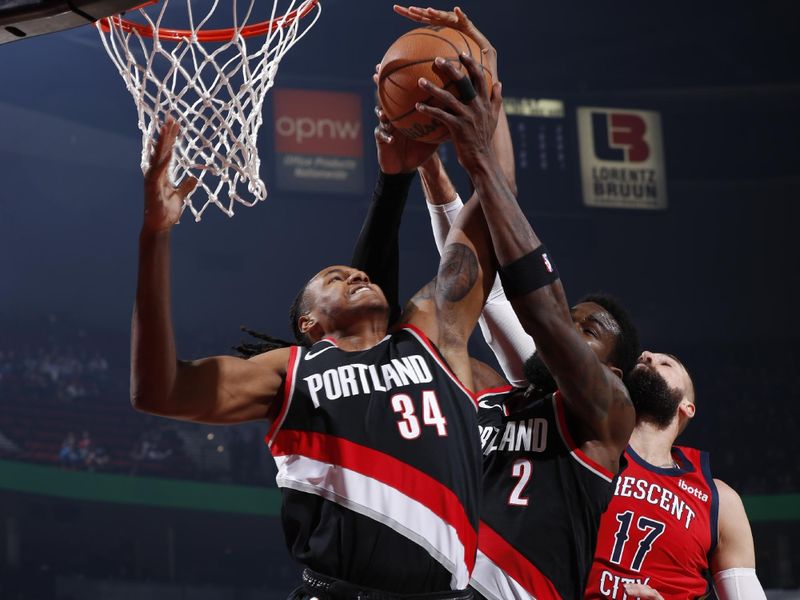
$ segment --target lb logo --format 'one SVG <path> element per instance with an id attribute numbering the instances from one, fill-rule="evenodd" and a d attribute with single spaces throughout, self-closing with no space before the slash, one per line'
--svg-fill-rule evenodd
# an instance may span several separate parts
<path id="1" fill-rule="evenodd" d="M 592 111 L 591 116 L 592 135 L 595 155 L 599 160 L 636 163 L 646 161 L 650 156 L 650 147 L 645 138 L 648 131 L 646 121 L 639 114 L 619 112 L 606 112 Z"/>

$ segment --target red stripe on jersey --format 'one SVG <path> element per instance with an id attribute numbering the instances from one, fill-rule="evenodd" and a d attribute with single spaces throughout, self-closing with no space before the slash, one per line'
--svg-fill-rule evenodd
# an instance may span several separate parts
<path id="1" fill-rule="evenodd" d="M 610 482 L 615 476 L 615 474 L 586 455 L 574 442 L 568 427 L 564 405 L 564 401 L 560 391 L 556 391 L 553 397 L 558 421 L 559 429 L 565 442 L 570 449 L 574 457 L 585 466 L 602 477 L 607 478 Z"/>
<path id="2" fill-rule="evenodd" d="M 272 444 L 272 439 L 278 429 L 279 430 L 288 412 L 294 389 L 296 368 L 299 360 L 300 349 L 297 345 L 290 348 L 290 355 L 287 366 L 286 375 L 284 382 L 284 395 L 282 405 L 278 415 L 272 424 L 265 437 L 265 441 L 268 446 Z"/>
<path id="3" fill-rule="evenodd" d="M 474 567 L 477 544 L 477 532 L 471 524 L 463 506 L 453 491 L 425 473 L 387 454 L 342 438 L 322 433 L 293 430 L 279 431 L 273 440 L 272 453 L 276 456 L 296 454 L 349 469 L 392 487 L 425 506 L 454 529 L 464 548 L 465 555 L 463 559 L 470 573 Z"/>
<path id="4" fill-rule="evenodd" d="M 514 389 L 514 387 L 510 385 L 506 385 L 504 386 L 494 387 L 485 389 L 475 393 L 474 395 L 478 401 L 479 400 L 486 396 L 495 395 L 508 392 Z"/>
<path id="5" fill-rule="evenodd" d="M 552 582 L 532 563 L 528 559 L 484 522 L 480 521 L 479 544 L 481 552 L 534 597 L 538 600 L 562 600 L 560 596 Z M 535 536 L 535 531 L 530 533 Z"/>
<path id="6" fill-rule="evenodd" d="M 507 385 L 498 387 L 484 389 L 475 394 L 475 398 L 480 408 L 480 404 L 485 398 L 505 394 L 513 390 L 515 386 Z M 508 410 L 504 403 L 499 406 L 504 416 L 508 416 Z"/>
<path id="7" fill-rule="evenodd" d="M 439 365 L 462 390 L 469 397 L 476 409 L 479 405 L 474 393 L 465 386 L 456 375 L 452 372 L 447 363 L 441 356 L 439 352 L 423 331 L 413 325 L 406 323 L 400 328 L 409 331 L 414 334 L 417 338 L 428 350 L 432 357 L 436 360 Z"/>

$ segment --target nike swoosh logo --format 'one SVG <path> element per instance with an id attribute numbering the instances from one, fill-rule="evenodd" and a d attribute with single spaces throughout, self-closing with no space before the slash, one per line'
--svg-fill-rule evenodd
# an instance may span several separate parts
<path id="1" fill-rule="evenodd" d="M 331 345 L 314 352 L 310 352 L 305 355 L 304 360 L 310 360 L 328 350 L 336 348 L 336 346 L 332 345 Z"/>
<path id="2" fill-rule="evenodd" d="M 502 411 L 503 407 L 501 403 L 495 404 L 488 404 L 488 400 L 483 400 L 479 401 L 479 407 L 485 409 L 498 409 Z"/>

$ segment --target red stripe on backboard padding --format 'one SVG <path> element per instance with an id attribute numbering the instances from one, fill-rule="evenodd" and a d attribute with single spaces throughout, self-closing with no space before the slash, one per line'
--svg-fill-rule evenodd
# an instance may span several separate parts
<path id="1" fill-rule="evenodd" d="M 336 436 L 321 433 L 295 430 L 280 430 L 274 438 L 271 450 L 274 456 L 298 455 L 339 466 L 359 473 L 391 487 L 425 506 L 455 530 L 465 550 L 464 562 L 470 573 L 474 567 L 477 544 L 477 532 L 471 524 L 463 506 L 453 491 L 429 475 L 387 454 Z"/>
<path id="2" fill-rule="evenodd" d="M 481 520 L 479 534 L 479 546 L 482 553 L 505 573 L 513 579 L 537 600 L 562 600 L 560 595 L 553 584 L 539 569 L 488 525 Z M 535 531 L 530 533 L 535 536 Z"/>

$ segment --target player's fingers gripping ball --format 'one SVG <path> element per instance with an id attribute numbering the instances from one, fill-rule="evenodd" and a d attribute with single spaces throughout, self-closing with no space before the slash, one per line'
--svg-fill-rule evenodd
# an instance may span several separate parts
<path id="1" fill-rule="evenodd" d="M 429 115 L 418 112 L 415 107 L 418 101 L 436 106 L 429 93 L 419 87 L 418 80 L 422 77 L 445 89 L 463 101 L 471 101 L 470 94 L 474 95 L 474 91 L 468 80 L 468 73 L 459 60 L 459 54 L 465 53 L 477 60 L 490 88 L 494 77 L 486 64 L 484 55 L 476 42 L 461 32 L 448 27 L 422 27 L 408 32 L 399 38 L 389 47 L 380 64 L 378 90 L 381 107 L 396 130 L 417 141 L 435 144 L 447 139 L 448 130 Z M 435 57 L 441 57 L 458 67 L 458 77 L 446 81 L 433 69 Z"/>

